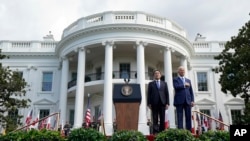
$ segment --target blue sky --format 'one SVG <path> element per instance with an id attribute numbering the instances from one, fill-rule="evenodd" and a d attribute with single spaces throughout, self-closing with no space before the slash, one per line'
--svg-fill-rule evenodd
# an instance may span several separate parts
<path id="1" fill-rule="evenodd" d="M 207 41 L 223 41 L 230 40 L 231 36 L 237 35 L 238 31 L 250 18 L 249 14 L 250 12 L 250 0 L 171 0 L 0 0 L 0 40 L 40 40 L 51 31 L 57 41 L 61 39 L 62 32 L 66 27 L 78 19 L 85 16 L 106 11 L 126 10 L 131 11 L 141 11 L 164 17 L 175 22 L 184 28 L 188 34 L 188 40 L 189 38 L 192 42 L 198 32 L 205 37 Z"/>

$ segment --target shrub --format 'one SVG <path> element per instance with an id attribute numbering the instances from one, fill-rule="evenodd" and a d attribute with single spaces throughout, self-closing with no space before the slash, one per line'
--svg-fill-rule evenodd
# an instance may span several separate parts
<path id="1" fill-rule="evenodd" d="M 0 140 L 3 141 L 12 141 L 10 140 L 17 141 L 41 141 L 45 140 L 52 141 L 62 141 L 63 139 L 60 134 L 60 132 L 56 131 L 48 130 L 45 129 L 41 130 L 37 130 L 23 131 L 11 132 L 3 136 L 0 136 Z"/>
<path id="2" fill-rule="evenodd" d="M 10 140 L 17 141 L 21 141 L 19 140 L 23 139 L 24 133 L 24 131 L 20 131 L 16 132 L 9 132 L 8 134 L 0 136 L 0 140 L 3 141 L 12 141 Z"/>
<path id="3" fill-rule="evenodd" d="M 147 141 L 146 137 L 140 132 L 139 131 L 131 130 L 120 130 L 122 131 L 118 131 L 114 133 L 111 137 L 110 139 L 109 137 L 109 141 Z"/>
<path id="4" fill-rule="evenodd" d="M 210 131 L 205 132 L 199 136 L 199 140 L 204 141 L 228 141 L 230 140 L 230 136 L 229 132 L 225 131 L 214 131 L 210 130 Z"/>
<path id="5" fill-rule="evenodd" d="M 190 131 L 183 129 L 176 129 L 170 128 L 166 130 L 161 132 L 160 133 L 156 135 L 155 140 L 156 141 L 195 141 L 196 139 L 191 133 Z"/>
<path id="6" fill-rule="evenodd" d="M 68 141 L 105 141 L 106 139 L 106 138 L 103 134 L 96 130 L 92 128 L 76 128 L 78 129 L 73 129 L 70 133 L 68 137 Z"/>

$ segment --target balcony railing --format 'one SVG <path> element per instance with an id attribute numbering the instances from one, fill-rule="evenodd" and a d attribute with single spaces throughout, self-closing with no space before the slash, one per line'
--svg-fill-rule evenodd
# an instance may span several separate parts
<path id="1" fill-rule="evenodd" d="M 170 30 L 179 34 L 182 36 L 186 37 L 186 31 L 180 26 L 174 22 L 167 19 L 163 17 L 161 17 L 154 15 L 136 11 L 106 11 L 108 12 L 100 13 L 81 18 L 76 21 L 67 27 L 63 32 L 62 38 L 63 37 L 65 37 L 72 33 L 82 30 L 86 28 L 102 25 L 121 24 L 121 23 L 128 24 L 137 24 L 141 26 L 142 25 L 148 25 L 158 27 L 165 29 Z"/>
<path id="2" fill-rule="evenodd" d="M 125 78 L 136 79 L 137 77 L 137 72 L 135 71 L 123 72 L 117 71 L 113 71 L 113 79 L 121 79 Z M 104 80 L 104 72 L 100 72 L 102 73 L 94 73 L 85 75 L 85 83 L 92 81 L 103 80 Z M 76 84 L 77 80 L 75 79 L 74 79 L 68 82 L 68 88 L 70 88 L 74 86 L 76 86 Z M 151 73 L 146 72 L 145 75 L 146 78 L 145 79 L 149 80 L 153 80 L 153 77 Z"/>

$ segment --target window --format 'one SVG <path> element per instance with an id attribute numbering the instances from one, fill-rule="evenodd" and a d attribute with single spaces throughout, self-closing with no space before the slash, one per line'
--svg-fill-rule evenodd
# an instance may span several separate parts
<path id="1" fill-rule="evenodd" d="M 120 78 L 130 78 L 130 64 L 128 63 L 121 63 L 120 66 Z"/>
<path id="2" fill-rule="evenodd" d="M 20 71 L 15 72 L 22 78 L 23 78 L 23 73 L 24 72 Z"/>
<path id="3" fill-rule="evenodd" d="M 202 109 L 204 110 L 200 110 L 200 112 L 205 114 L 209 116 L 211 116 L 211 114 L 209 109 Z"/>
<path id="4" fill-rule="evenodd" d="M 74 72 L 71 74 L 72 80 L 77 80 L 77 74 L 78 73 Z"/>
<path id="5" fill-rule="evenodd" d="M 52 86 L 53 72 L 43 72 L 42 81 L 42 91 L 52 91 Z"/>
<path id="6" fill-rule="evenodd" d="M 8 112 L 8 118 L 13 121 L 13 124 L 17 124 L 18 122 L 18 109 L 14 109 L 16 110 L 12 110 Z"/>
<path id="7" fill-rule="evenodd" d="M 172 74 L 172 78 L 178 77 L 178 73 L 177 72 L 173 72 Z"/>
<path id="8" fill-rule="evenodd" d="M 50 114 L 50 110 L 48 109 L 41 109 L 39 113 L 39 117 L 40 119 L 45 117 L 49 115 Z"/>
<path id="9" fill-rule="evenodd" d="M 197 79 L 198 85 L 198 91 L 208 91 L 207 75 L 207 73 L 205 72 L 197 72 L 197 77 L 198 81 Z"/>
<path id="10" fill-rule="evenodd" d="M 39 119 L 41 119 L 47 116 L 49 116 L 50 112 L 50 110 L 48 109 L 41 109 L 39 113 Z M 44 121 L 40 122 L 38 126 L 39 126 L 39 130 L 41 128 L 43 128 L 47 126 L 47 120 L 42 120 Z"/>
<path id="11" fill-rule="evenodd" d="M 72 125 L 74 125 L 74 116 L 75 110 L 73 109 L 70 110 L 69 119 L 69 123 Z"/>
<path id="12" fill-rule="evenodd" d="M 100 116 L 101 116 L 101 112 L 100 105 L 96 105 L 98 106 L 95 106 L 95 113 L 93 121 L 97 122 Z"/>
<path id="13" fill-rule="evenodd" d="M 96 80 L 100 80 L 101 78 L 102 73 L 102 69 L 103 68 L 100 67 L 96 68 Z"/>
<path id="14" fill-rule="evenodd" d="M 241 110 L 231 110 L 231 112 L 232 124 L 235 124 L 238 119 L 239 121 L 239 117 L 241 116 Z"/>
<path id="15" fill-rule="evenodd" d="M 154 69 L 152 67 L 148 67 L 148 72 L 149 80 L 153 80 L 153 73 Z"/>

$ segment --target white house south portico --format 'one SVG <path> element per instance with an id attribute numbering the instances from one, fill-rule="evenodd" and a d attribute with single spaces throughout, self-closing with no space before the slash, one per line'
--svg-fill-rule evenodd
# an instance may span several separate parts
<path id="1" fill-rule="evenodd" d="M 124 83 L 122 78 L 117 77 L 113 77 L 114 72 L 120 72 L 118 64 L 120 62 L 131 62 L 130 71 L 133 69 L 136 74 L 136 77 L 132 78 L 130 83 L 136 83 L 141 85 L 142 100 L 140 105 L 138 130 L 145 134 L 149 134 L 147 123 L 147 105 L 146 100 L 147 94 L 146 90 L 147 84 L 152 76 L 148 71 L 150 69 L 161 69 L 164 73 L 167 82 L 170 88 L 170 101 L 173 101 L 172 76 L 173 68 L 176 68 L 180 65 L 184 65 L 187 69 L 188 63 L 185 56 L 191 56 L 194 51 L 191 43 L 185 38 L 186 34 L 182 28 L 166 19 L 140 12 L 106 12 L 83 18 L 80 19 L 65 29 L 61 40 L 57 45 L 56 50 L 59 56 L 79 56 L 70 62 L 70 64 L 77 64 L 77 79 L 75 95 L 75 104 L 74 127 L 80 127 L 83 121 L 83 112 L 86 107 L 84 107 L 83 98 L 85 94 L 90 92 L 84 90 L 85 85 L 84 81 L 85 75 L 89 70 L 85 68 L 85 64 L 91 64 L 94 68 L 99 63 L 102 67 L 104 74 L 103 81 L 103 89 L 98 92 L 103 94 L 102 108 L 103 112 L 106 134 L 109 135 L 113 133 L 113 129 L 114 109 L 112 99 L 113 84 L 118 83 Z M 64 59 L 62 65 L 62 78 L 65 78 L 65 74 L 70 71 L 65 68 L 72 69 L 72 67 L 67 67 L 67 60 Z M 170 115 L 171 127 L 175 127 L 174 107 L 170 105 Z M 61 117 L 66 119 L 66 111 L 65 105 L 61 104 Z M 67 102 L 67 95 L 63 95 L 62 91 L 61 98 L 61 103 Z M 66 82 L 61 81 L 61 88 L 65 88 Z M 89 87 L 94 87 L 94 83 Z M 88 49 L 89 53 L 85 54 Z"/>

